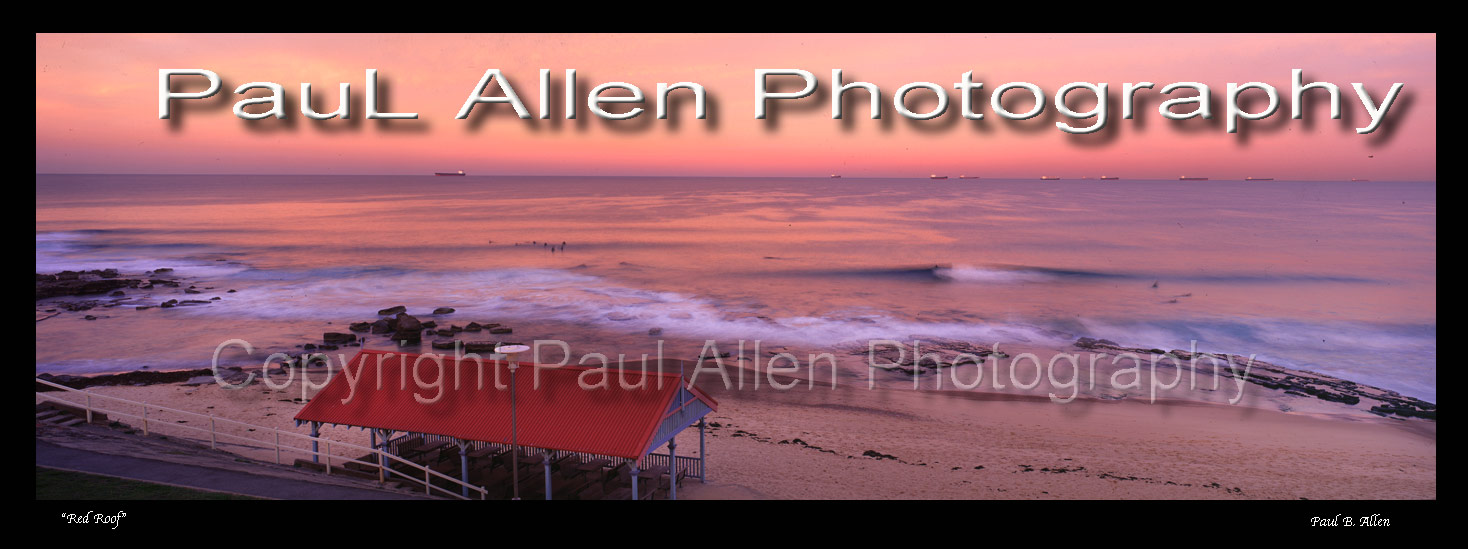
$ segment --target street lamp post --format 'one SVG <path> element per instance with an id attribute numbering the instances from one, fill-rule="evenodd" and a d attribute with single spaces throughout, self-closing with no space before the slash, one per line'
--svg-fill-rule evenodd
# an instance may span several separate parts
<path id="1" fill-rule="evenodd" d="M 519 354 L 530 349 L 527 345 L 503 345 L 495 348 L 496 353 L 504 355 L 511 375 L 512 425 L 512 446 L 511 450 L 512 458 L 511 471 L 513 490 L 513 500 L 519 500 L 518 481 L 518 456 L 517 433 L 516 402 L 516 379 L 515 374 L 518 367 L 516 359 Z"/>

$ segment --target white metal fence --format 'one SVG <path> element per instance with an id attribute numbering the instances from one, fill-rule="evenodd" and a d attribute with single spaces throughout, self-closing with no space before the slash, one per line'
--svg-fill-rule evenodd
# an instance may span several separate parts
<path id="1" fill-rule="evenodd" d="M 273 450 L 276 464 L 283 464 L 282 454 L 293 452 L 324 460 L 326 473 L 330 475 L 334 467 L 343 469 L 347 463 L 361 464 L 377 471 L 379 483 L 385 483 L 389 477 L 422 484 L 426 494 L 432 495 L 434 490 L 458 499 L 469 499 L 459 493 L 463 487 L 480 495 L 480 499 L 486 499 L 487 489 L 475 486 L 382 450 L 233 420 L 99 394 L 73 388 L 37 378 L 37 383 L 60 389 L 66 394 L 78 398 L 74 401 L 46 392 L 36 392 L 38 398 L 85 409 L 88 424 L 92 422 L 94 413 L 102 413 L 110 417 L 128 418 L 140 421 L 143 435 L 163 425 L 171 429 L 182 429 L 200 440 L 207 435 L 211 448 L 233 446 L 262 450 Z M 159 424 L 156 412 L 166 412 L 200 420 L 207 420 L 208 428 L 173 422 Z M 333 448 L 370 454 L 388 466 L 330 454 Z M 265 439 L 222 431 L 218 428 L 223 423 L 250 429 Z M 314 450 L 281 444 L 282 438 L 318 443 L 322 449 Z M 403 465 L 423 472 L 421 479 L 396 470 L 395 465 Z M 140 414 L 134 414 L 119 409 L 115 406 L 102 406 L 100 402 L 118 403 L 123 407 L 138 407 Z M 433 484 L 435 478 L 457 487 L 455 492 Z M 155 419 L 148 418 L 149 410 L 155 411 Z"/>

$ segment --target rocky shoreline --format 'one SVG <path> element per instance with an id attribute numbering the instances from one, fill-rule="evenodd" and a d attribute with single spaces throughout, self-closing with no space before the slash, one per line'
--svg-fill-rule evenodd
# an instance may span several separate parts
<path id="1" fill-rule="evenodd" d="M 84 311 L 101 308 L 110 308 L 131 304 L 137 310 L 147 310 L 155 307 L 170 308 L 180 306 L 205 305 L 221 300 L 221 296 L 214 296 L 207 299 L 169 299 L 153 305 L 140 303 L 134 296 L 128 294 L 128 290 L 150 292 L 165 288 L 183 288 L 179 293 L 186 295 L 197 295 L 216 288 L 190 285 L 184 289 L 182 280 L 173 276 L 173 268 L 161 268 L 145 272 L 139 278 L 125 277 L 115 268 L 86 271 L 64 271 L 54 274 L 36 273 L 36 301 L 57 297 L 82 296 L 97 294 L 107 294 L 105 299 L 93 299 L 53 302 L 40 312 L 51 313 Z M 38 322 L 56 315 L 52 315 L 37 318 Z M 234 288 L 220 293 L 235 293 Z M 86 320 L 97 320 L 89 315 Z"/>
<path id="2" fill-rule="evenodd" d="M 143 370 L 121 373 L 90 376 L 68 375 L 54 375 L 50 373 L 37 374 L 35 378 L 76 389 L 98 386 L 139 386 L 172 383 L 182 383 L 201 376 L 213 376 L 211 369 L 198 369 L 196 370 L 162 371 L 147 371 Z M 61 390 L 41 383 L 36 383 L 36 392 L 60 391 Z"/>
<path id="3" fill-rule="evenodd" d="M 127 290 L 151 291 L 166 288 L 179 288 L 184 296 L 200 294 L 216 288 L 188 285 L 186 280 L 173 276 L 173 268 L 161 268 L 144 272 L 142 276 L 125 275 L 115 268 L 84 271 L 64 271 L 52 274 L 36 273 L 36 300 L 64 297 L 106 294 L 106 299 L 85 299 L 49 302 L 38 308 L 37 323 L 67 312 L 86 311 L 132 305 L 135 310 L 203 305 L 222 300 L 221 295 L 206 299 L 169 299 L 153 304 L 140 304 L 138 295 L 128 295 Z M 468 353 L 490 353 L 499 345 L 519 342 L 491 340 L 469 340 L 460 334 L 506 335 L 513 333 L 513 328 L 496 322 L 469 322 L 462 326 L 450 323 L 440 327 L 440 318 L 425 321 L 407 313 L 406 305 L 380 309 L 376 320 L 349 323 L 349 332 L 324 332 L 320 341 L 295 345 L 303 352 L 289 353 L 294 359 L 283 367 L 297 367 L 310 361 L 313 353 L 363 345 L 369 335 L 383 335 L 399 346 L 422 345 L 425 337 L 432 338 L 428 343 L 432 349 L 451 350 L 461 346 Z M 120 383 L 174 383 L 173 377 L 145 376 L 140 378 L 124 380 Z M 456 313 L 452 307 L 437 307 L 429 314 L 439 317 Z M 88 314 L 84 320 L 99 320 L 97 316 Z M 222 294 L 237 293 L 236 289 L 229 289 Z"/>
<path id="4" fill-rule="evenodd" d="M 1152 356 L 1175 357 L 1180 368 L 1214 372 L 1212 358 L 1221 363 L 1216 375 L 1227 378 L 1239 378 L 1238 372 L 1247 372 L 1245 380 L 1261 387 L 1300 397 L 1312 397 L 1353 407 L 1365 408 L 1368 412 L 1385 417 L 1393 415 L 1418 418 L 1436 421 L 1436 404 L 1387 390 L 1314 372 L 1289 368 L 1235 354 L 1192 352 L 1186 350 L 1124 347 L 1110 340 L 1081 337 L 1074 343 L 1075 347 L 1099 353 L 1130 353 L 1139 356 Z M 1173 365 L 1171 360 L 1157 364 Z M 1197 357 L 1197 366 L 1191 365 Z"/>
<path id="5" fill-rule="evenodd" d="M 442 351 L 461 349 L 466 353 L 492 353 L 499 345 L 520 343 L 492 337 L 470 339 L 470 334 L 492 336 L 514 334 L 513 328 L 496 322 L 469 321 L 461 326 L 448 320 L 457 311 L 450 307 L 436 307 L 423 319 L 408 313 L 407 306 L 399 305 L 378 310 L 376 319 L 347 323 L 349 332 L 323 332 L 320 340 L 296 345 L 299 350 L 286 352 L 292 359 L 283 368 L 309 366 L 325 359 L 318 353 L 363 345 L 372 336 L 380 336 L 400 347 L 417 347 Z M 1313 372 L 1288 368 L 1234 354 L 1196 352 L 1196 357 L 1209 374 L 1213 371 L 1211 362 L 1200 359 L 1211 357 L 1221 362 L 1216 375 L 1234 379 L 1243 369 L 1248 365 L 1246 381 L 1284 394 L 1333 402 L 1384 417 L 1436 419 L 1436 404 L 1387 390 Z M 181 287 L 184 294 L 199 294 L 214 287 L 199 288 L 173 276 L 171 268 L 158 268 L 139 277 L 124 276 L 116 269 L 37 274 L 37 301 L 53 297 L 108 294 L 108 298 L 49 302 L 44 310 L 38 308 L 38 322 L 66 312 L 115 307 L 134 300 L 122 289 L 149 290 Z M 986 346 L 958 340 L 930 338 L 922 341 L 921 355 L 903 344 L 842 349 L 852 355 L 873 354 L 880 369 L 907 375 L 929 374 L 954 365 L 980 363 L 989 357 L 1004 358 L 1010 356 Z M 139 371 L 95 376 L 41 374 L 37 377 L 77 388 L 99 385 L 140 385 L 183 382 L 214 373 L 206 369 L 174 372 Z M 1096 353 L 1131 353 L 1141 357 L 1156 356 L 1176 358 L 1178 366 L 1190 370 L 1195 354 L 1188 351 L 1126 347 L 1109 340 L 1080 337 L 1073 346 Z M 163 308 L 209 304 L 222 298 L 217 295 L 208 300 L 169 299 L 155 306 Z M 730 357 L 725 351 L 717 356 L 698 356 L 696 361 Z M 236 367 L 225 375 L 244 377 Z M 134 305 L 137 310 L 149 309 L 155 305 Z M 1172 366 L 1172 360 L 1163 360 L 1158 365 Z M 649 335 L 660 335 L 661 329 L 654 328 Z M 90 314 L 85 320 L 98 319 Z"/>

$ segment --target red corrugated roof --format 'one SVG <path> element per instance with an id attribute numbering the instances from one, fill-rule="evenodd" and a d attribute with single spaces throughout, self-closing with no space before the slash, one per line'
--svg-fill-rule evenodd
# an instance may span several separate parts
<path id="1" fill-rule="evenodd" d="M 443 356 L 444 381 L 437 384 L 440 368 L 430 355 L 419 363 L 415 382 L 414 365 L 422 355 L 363 349 L 295 416 L 297 420 L 453 436 L 457 438 L 508 444 L 511 437 L 510 373 L 504 362 L 484 360 L 482 369 L 471 359 L 457 362 L 452 355 Z M 545 449 L 585 452 L 634 459 L 640 458 L 678 392 L 681 378 L 676 371 L 659 374 L 652 365 L 641 388 L 635 386 L 643 374 L 635 368 L 622 373 L 633 389 L 622 389 L 617 368 L 606 369 L 607 388 L 584 390 L 577 381 L 585 374 L 587 384 L 596 385 L 602 377 L 587 366 L 539 367 L 522 362 L 516 374 L 517 441 L 520 445 Z M 715 410 L 717 402 L 695 387 L 689 392 Z M 419 402 L 436 396 L 441 386 L 443 395 L 433 402 Z M 496 389 L 495 373 L 505 389 Z M 535 372 L 539 371 L 539 388 L 535 388 Z M 484 372 L 482 388 L 478 372 Z"/>

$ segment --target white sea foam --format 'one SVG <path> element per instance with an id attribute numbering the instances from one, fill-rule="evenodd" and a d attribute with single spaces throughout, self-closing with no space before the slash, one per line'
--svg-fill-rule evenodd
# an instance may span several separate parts
<path id="1" fill-rule="evenodd" d="M 995 284 L 1005 284 L 1029 282 L 1041 282 L 1053 280 L 1057 277 L 1050 273 L 1041 271 L 1016 268 L 986 267 L 967 265 L 954 265 L 950 267 L 938 267 L 934 269 L 934 276 L 955 282 Z"/>
<path id="2" fill-rule="evenodd" d="M 89 246 L 88 242 L 97 237 L 89 232 L 36 232 L 36 273 L 54 273 L 67 270 L 79 271 L 115 268 L 125 275 L 135 275 L 161 268 L 171 268 L 176 276 L 200 278 L 218 278 L 236 275 L 250 268 L 234 262 L 222 262 L 196 257 L 208 254 L 203 248 L 181 247 L 172 248 L 170 254 L 158 254 L 156 250 L 121 246 Z"/>
<path id="3" fill-rule="evenodd" d="M 318 272 L 296 276 L 277 276 L 277 281 L 254 279 L 251 286 L 214 305 L 179 311 L 183 314 L 292 321 L 306 319 L 334 321 L 375 319 L 377 310 L 398 305 L 406 306 L 410 314 L 426 315 L 436 307 L 455 307 L 454 319 L 463 321 L 546 320 L 588 324 L 609 330 L 635 332 L 660 327 L 670 336 L 726 340 L 743 339 L 819 345 L 889 338 L 905 338 L 917 333 L 977 341 L 1053 339 L 1038 329 L 962 322 L 940 323 L 911 321 L 881 314 L 812 316 L 772 314 L 763 309 L 725 304 L 709 298 L 626 286 L 595 276 L 550 269 L 507 269 L 499 270 L 438 272 L 426 271 L 401 271 L 327 277 Z"/>

